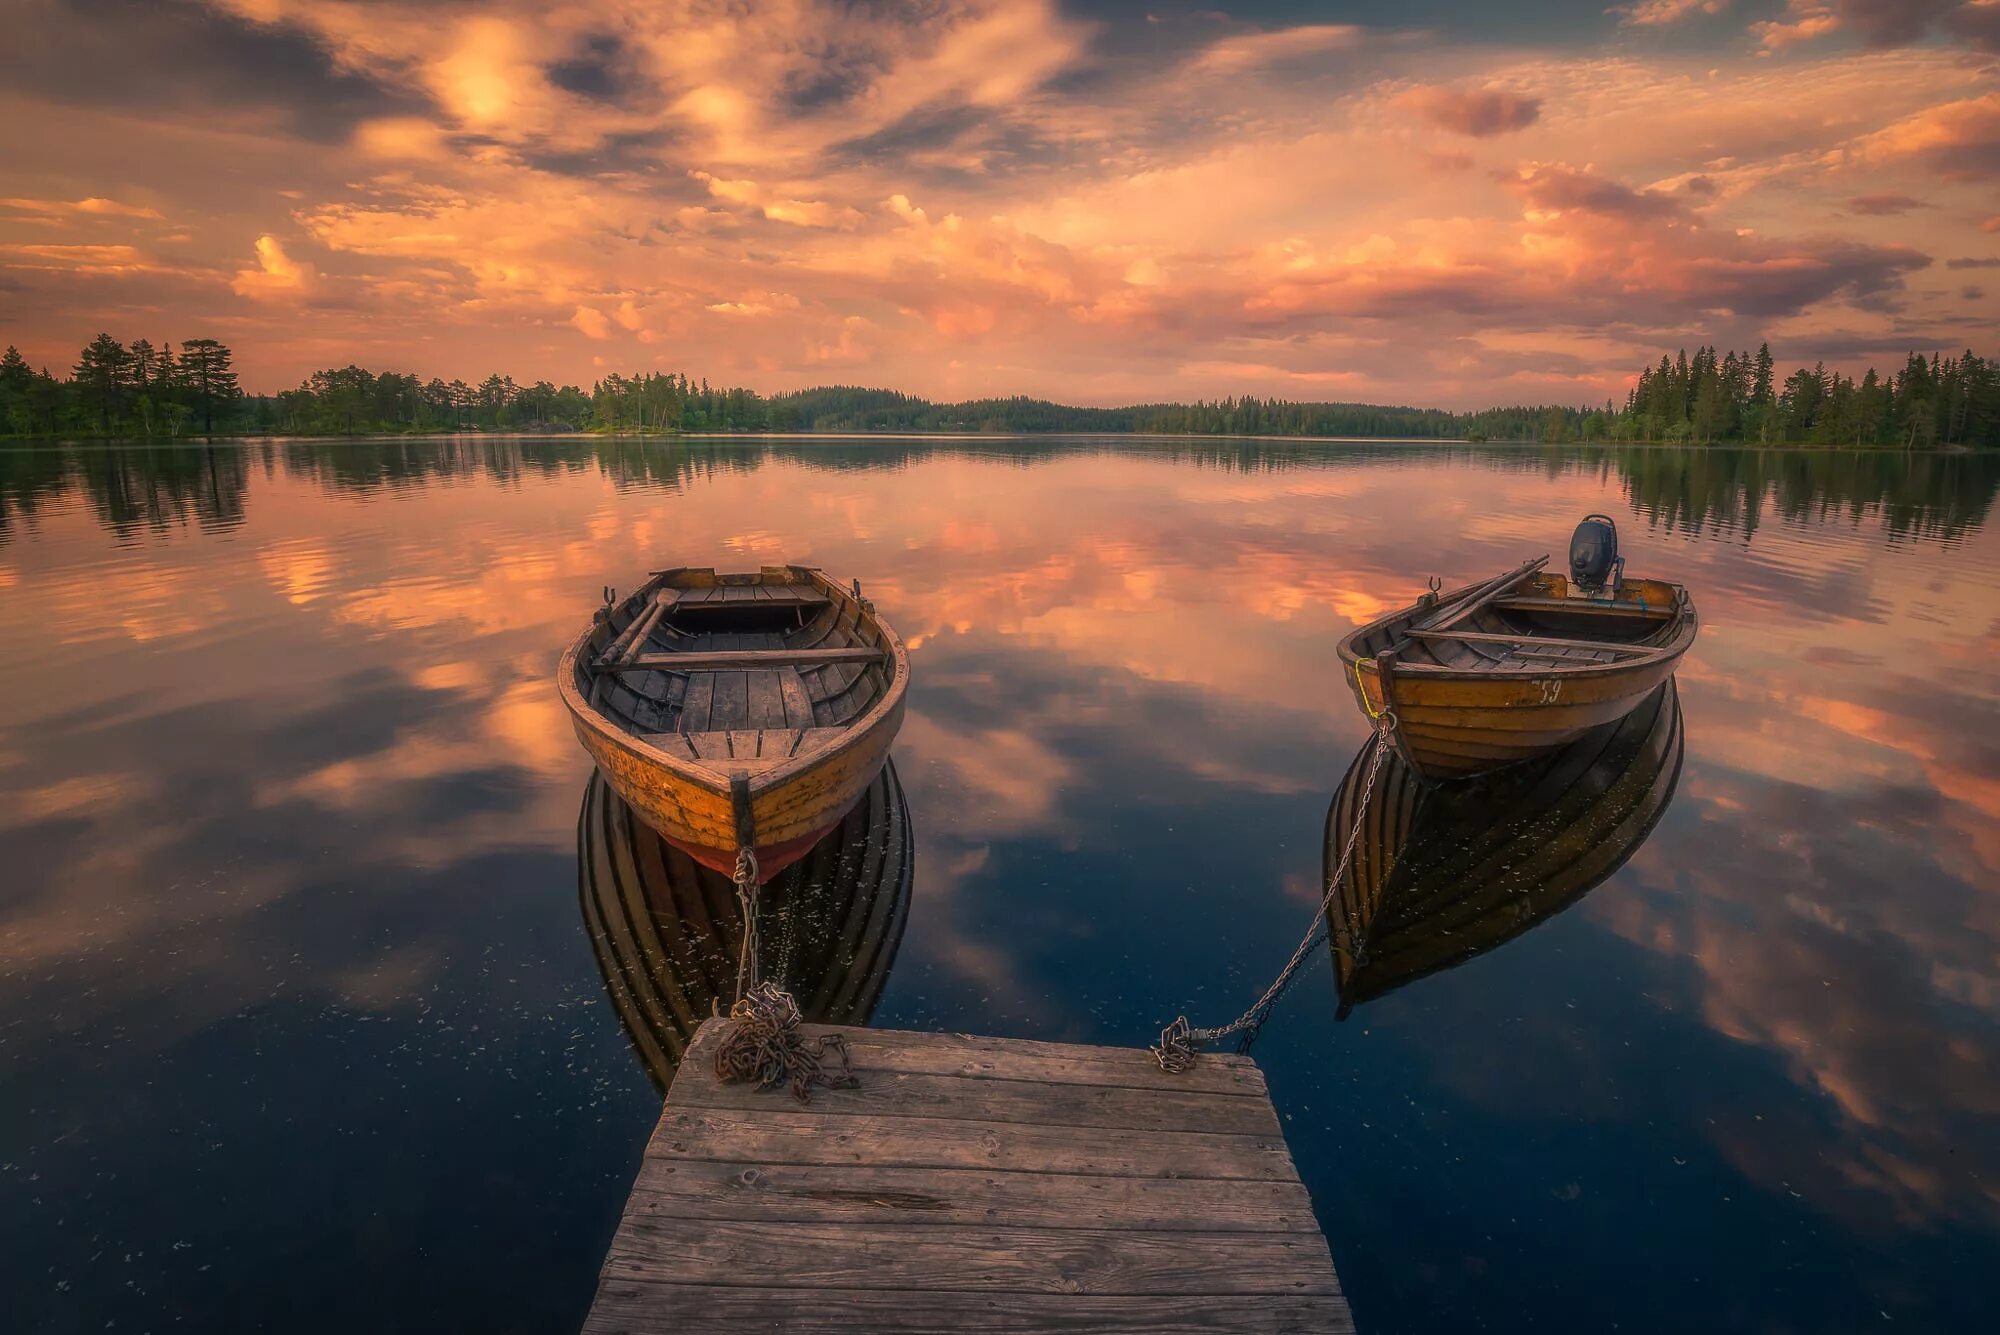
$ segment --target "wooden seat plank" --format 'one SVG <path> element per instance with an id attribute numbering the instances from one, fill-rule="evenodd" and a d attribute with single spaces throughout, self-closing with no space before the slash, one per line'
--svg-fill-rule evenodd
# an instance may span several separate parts
<path id="1" fill-rule="evenodd" d="M 639 734 L 639 739 L 673 756 L 690 759 L 697 758 L 697 753 L 690 742 L 687 734 L 678 732 L 648 732 Z"/>
<path id="2" fill-rule="evenodd" d="M 796 649 L 746 649 L 738 648 L 643 654 L 628 662 L 611 665 L 612 670 L 720 671 L 728 669 L 761 670 L 791 666 L 801 669 L 843 664 L 863 664 L 881 661 L 887 657 L 886 651 L 866 646 L 849 646 L 837 648 Z M 716 641 L 734 637 L 715 636 Z"/>
<path id="3" fill-rule="evenodd" d="M 687 750 L 669 752 L 676 755 L 685 754 L 724 774 L 740 769 L 755 774 L 814 750 L 848 734 L 845 728 L 779 728 L 775 729 L 710 729 L 686 734 Z"/>
<path id="4" fill-rule="evenodd" d="M 1533 633 L 1511 634 L 1481 632 L 1412 630 L 1406 632 L 1410 637 L 1425 640 L 1456 640 L 1471 643 L 1499 643 L 1545 647 L 1582 648 L 1605 651 L 1615 655 L 1638 656 L 1662 652 L 1660 646 L 1625 645 L 1612 642 L 1555 637 Z"/>
<path id="5" fill-rule="evenodd" d="M 780 592 L 774 589 L 764 588 L 759 599 L 759 607 L 817 609 L 830 605 L 831 600 L 820 594 L 804 591 Z M 677 613 L 702 613 L 720 608 L 725 609 L 730 605 L 727 601 L 702 599 L 691 601 L 683 599 L 677 609 Z"/>
<path id="6" fill-rule="evenodd" d="M 1523 595 L 1498 598 L 1490 606 L 1500 610 L 1555 611 L 1578 616 L 1598 616 L 1614 618 L 1634 617 L 1663 621 L 1671 619 L 1675 609 L 1629 600 L 1604 600 Z"/>

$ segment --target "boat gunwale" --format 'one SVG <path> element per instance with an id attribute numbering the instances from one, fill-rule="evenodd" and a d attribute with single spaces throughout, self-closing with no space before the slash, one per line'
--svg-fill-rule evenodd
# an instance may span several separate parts
<path id="1" fill-rule="evenodd" d="M 1502 683 L 1512 680 L 1537 680 L 1552 677 L 1614 676 L 1657 666 L 1662 659 L 1681 656 L 1691 645 L 1699 630 L 1699 614 L 1685 586 L 1666 580 L 1649 581 L 1674 589 L 1678 593 L 1677 630 L 1669 640 L 1650 645 L 1632 641 L 1606 641 L 1606 645 L 1647 650 L 1608 662 L 1552 660 L 1547 666 L 1524 671 L 1503 673 L 1489 666 L 1468 667 L 1410 662 L 1398 656 L 1392 667 L 1397 675 L 1421 676 L 1427 680 L 1452 680 Z M 1383 615 L 1346 633 L 1337 644 L 1337 653 L 1344 667 L 1358 670 L 1361 665 L 1374 663 L 1374 656 L 1362 656 L 1355 647 L 1361 638 L 1430 608 L 1442 609 L 1464 600 L 1491 580 L 1473 583 L 1440 595 L 1436 603 L 1427 606 L 1420 600 Z M 1521 636 L 1522 643 L 1531 643 L 1536 637 L 1533 633 Z M 1577 599 L 1586 606 L 1592 600 Z"/>
<path id="2" fill-rule="evenodd" d="M 598 706 L 591 703 L 581 686 L 581 661 L 598 627 L 594 622 L 567 647 L 558 662 L 558 691 L 573 720 L 641 760 L 715 794 L 727 797 L 731 790 L 731 771 L 711 768 L 711 762 L 673 755 L 613 722 Z M 819 767 L 865 741 L 900 707 L 910 682 L 907 650 L 901 636 L 871 605 L 860 610 L 881 633 L 889 657 L 890 679 L 879 698 L 864 712 L 841 729 L 842 736 L 810 751 L 759 770 L 747 771 L 752 795 L 770 792 Z M 787 564 L 759 569 L 757 575 L 783 568 L 825 590 L 835 603 L 858 601 L 817 567 Z M 665 587 L 672 576 L 704 568 L 681 567 L 656 572 L 622 602 L 634 604 L 650 591 Z"/>

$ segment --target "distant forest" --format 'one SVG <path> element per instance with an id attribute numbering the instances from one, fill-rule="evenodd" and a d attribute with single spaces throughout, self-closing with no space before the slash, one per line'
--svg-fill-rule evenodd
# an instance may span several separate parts
<path id="1" fill-rule="evenodd" d="M 673 373 L 610 374 L 584 388 L 493 375 L 476 384 L 347 366 L 313 373 L 298 388 L 271 395 L 242 393 L 230 348 L 214 339 L 124 344 L 102 333 L 81 351 L 66 377 L 31 367 L 13 346 L 0 355 L 0 430 L 12 435 L 94 438 L 171 438 L 189 435 L 359 435 L 471 431 L 696 432 L 1128 433 L 1531 441 L 1655 442 L 1925 448 L 1944 446 L 2000 447 L 2000 364 L 1968 351 L 1957 357 L 1911 355 L 1889 377 L 1870 369 L 1859 381 L 1817 365 L 1779 377 L 1768 344 L 1752 354 L 1702 347 L 1643 369 L 1623 406 L 1533 405 L 1457 413 L 1436 409 L 1246 397 L 1110 408 L 1074 407 L 1026 397 L 938 403 L 889 390 L 834 386 L 766 396 Z"/>

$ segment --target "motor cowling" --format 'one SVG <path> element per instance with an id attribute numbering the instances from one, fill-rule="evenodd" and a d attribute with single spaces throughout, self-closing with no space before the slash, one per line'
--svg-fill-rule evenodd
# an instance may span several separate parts
<path id="1" fill-rule="evenodd" d="M 1589 591 L 1601 590 L 1610 581 L 1620 564 L 1615 524 L 1609 517 L 1601 514 L 1593 514 L 1586 517 L 1574 530 L 1569 551 L 1569 569 L 1571 582 L 1577 587 Z"/>

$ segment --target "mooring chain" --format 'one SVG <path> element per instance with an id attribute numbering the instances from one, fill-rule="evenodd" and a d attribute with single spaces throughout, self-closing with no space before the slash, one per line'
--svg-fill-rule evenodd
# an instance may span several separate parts
<path id="1" fill-rule="evenodd" d="M 752 1082 L 762 1091 L 786 1084 L 799 1102 L 810 1103 L 813 1088 L 844 1088 L 859 1084 L 850 1069 L 844 1036 L 831 1033 L 807 1040 L 798 1033 L 801 1017 L 795 999 L 774 983 L 764 982 L 739 999 L 730 1011 L 733 1024 L 716 1049 L 714 1066 L 717 1077 L 725 1083 Z"/>
<path id="2" fill-rule="evenodd" d="M 758 913 L 759 865 L 752 846 L 739 847 L 733 878 L 742 918 L 742 940 L 739 956 L 735 998 L 729 1013 L 731 1024 L 715 1051 L 714 1070 L 723 1083 L 754 1082 L 761 1091 L 786 1083 L 797 1100 L 809 1104 L 813 1089 L 851 1087 L 859 1083 L 851 1073 L 844 1037 L 835 1033 L 807 1040 L 798 1032 L 802 1017 L 794 997 L 777 982 L 760 981 Z"/>
<path id="3" fill-rule="evenodd" d="M 1345 876 L 1359 839 L 1379 770 L 1392 744 L 1397 721 L 1393 710 L 1386 710 L 1377 718 L 1375 739 L 1353 823 L 1335 868 L 1328 879 L 1323 899 L 1312 925 L 1274 981 L 1238 1019 L 1220 1028 L 1194 1028 L 1183 1014 L 1161 1031 L 1159 1041 L 1151 1050 L 1162 1070 L 1174 1075 L 1190 1070 L 1196 1063 L 1201 1045 L 1232 1034 L 1255 1030 L 1327 932 L 1326 915 Z"/>
<path id="4" fill-rule="evenodd" d="M 738 1004 L 758 985 L 759 953 L 757 895 L 761 879 L 754 849 L 746 845 L 739 848 L 734 869 L 733 880 L 741 914 L 742 932 L 734 1001 Z"/>

